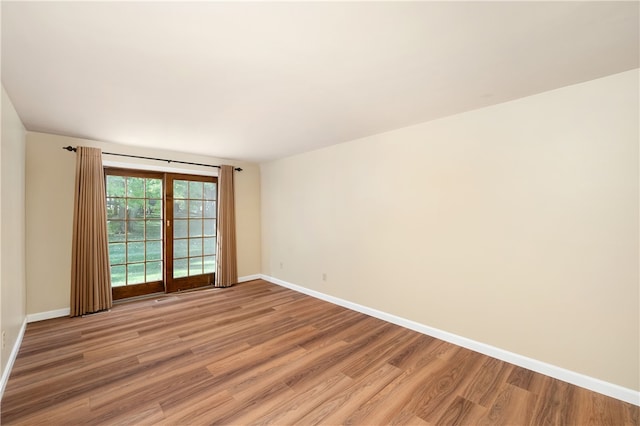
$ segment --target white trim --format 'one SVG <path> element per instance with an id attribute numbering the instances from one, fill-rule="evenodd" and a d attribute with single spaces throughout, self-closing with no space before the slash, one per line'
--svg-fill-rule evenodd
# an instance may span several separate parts
<path id="1" fill-rule="evenodd" d="M 255 280 L 263 278 L 264 277 L 260 274 L 253 274 L 255 275 L 251 275 L 240 277 L 238 279 L 238 283 L 241 283 Z"/>
<path id="2" fill-rule="evenodd" d="M 329 295 L 265 275 L 260 275 L 264 280 L 346 308 L 366 314 L 397 325 L 425 334 L 521 367 L 549 376 L 640 407 L 640 392 L 553 365 L 467 338 L 368 307 Z"/>
<path id="3" fill-rule="evenodd" d="M 13 366 L 18 354 L 23 338 L 26 328 L 27 323 L 27 319 L 25 318 L 20 329 L 17 337 L 11 352 L 0 379 L 0 400 L 2 399 L 4 391 L 10 375 Z"/>
<path id="4" fill-rule="evenodd" d="M 28 314 L 26 320 L 29 323 L 55 318 L 62 317 L 70 315 L 70 308 L 64 308 L 60 309 L 49 311 L 32 314 Z"/>
<path id="5" fill-rule="evenodd" d="M 113 167 L 138 170 L 142 170 L 158 172 L 175 173 L 208 176 L 212 176 L 217 177 L 219 173 L 217 168 L 212 168 L 205 170 L 188 169 L 168 166 L 152 165 L 133 162 L 126 162 L 108 161 L 103 161 L 103 167 Z"/>

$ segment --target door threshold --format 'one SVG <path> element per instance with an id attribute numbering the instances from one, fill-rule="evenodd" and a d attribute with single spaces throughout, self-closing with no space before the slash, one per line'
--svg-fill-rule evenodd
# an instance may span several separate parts
<path id="1" fill-rule="evenodd" d="M 159 292 L 155 292 L 157 293 L 153 293 L 137 296 L 132 296 L 132 297 L 113 300 L 113 304 L 115 305 L 130 302 L 149 299 L 168 295 L 171 293 Z"/>
<path id="2" fill-rule="evenodd" d="M 189 289 L 174 291 L 176 292 L 159 292 L 153 293 L 121 299 L 113 300 L 114 305 L 137 301 L 150 299 L 157 298 L 164 298 L 178 295 L 188 293 L 205 290 L 225 289 L 222 287 L 215 287 L 212 283 L 212 285 L 203 286 Z"/>

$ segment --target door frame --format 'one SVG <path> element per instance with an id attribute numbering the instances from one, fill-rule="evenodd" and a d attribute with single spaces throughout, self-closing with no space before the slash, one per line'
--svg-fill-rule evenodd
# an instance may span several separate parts
<path id="1" fill-rule="evenodd" d="M 196 276 L 173 278 L 173 179 L 209 182 L 215 182 L 218 196 L 217 175 L 194 174 L 166 171 L 138 169 L 118 166 L 105 165 L 103 168 L 106 187 L 107 174 L 113 175 L 162 179 L 163 189 L 163 223 L 162 227 L 163 255 L 163 267 L 162 280 L 150 282 L 113 287 L 110 282 L 113 300 L 117 300 L 157 293 L 167 293 L 214 285 L 215 281 L 215 272 Z M 216 239 L 217 237 L 217 216 L 216 218 Z"/>

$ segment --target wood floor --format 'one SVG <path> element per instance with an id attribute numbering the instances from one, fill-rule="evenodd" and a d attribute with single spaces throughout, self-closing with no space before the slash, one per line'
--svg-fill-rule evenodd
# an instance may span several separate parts
<path id="1" fill-rule="evenodd" d="M 362 424 L 407 424 L 609 425 L 640 424 L 639 408 L 394 325 L 258 280 L 226 289 L 212 289 L 116 305 L 110 312 L 74 319 L 62 318 L 29 324 L 2 401 L 2 424 L 46 424 L 50 425 L 91 424 L 156 424 L 179 425 L 216 424 Z"/>

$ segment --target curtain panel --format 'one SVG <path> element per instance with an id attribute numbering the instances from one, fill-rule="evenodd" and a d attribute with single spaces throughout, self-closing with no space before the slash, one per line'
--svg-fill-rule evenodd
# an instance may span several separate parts
<path id="1" fill-rule="evenodd" d="M 238 282 L 237 266 L 236 241 L 235 209 L 234 198 L 234 167 L 225 165 L 220 167 L 220 173 L 218 177 L 219 192 L 218 201 L 218 223 L 217 256 L 217 267 L 215 279 L 215 287 L 228 287 Z"/>
<path id="2" fill-rule="evenodd" d="M 101 153 L 101 149 L 85 147 L 78 147 L 76 154 L 76 169 L 73 226 L 70 316 L 73 317 L 109 309 L 112 307 L 112 300 L 108 251 L 106 212 L 106 199 L 105 184 Z"/>

